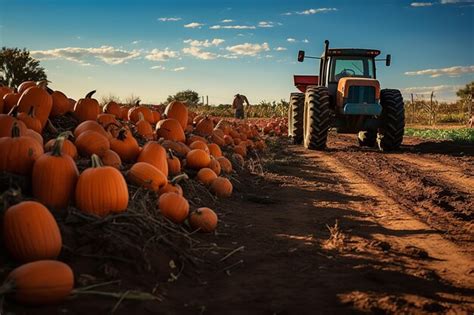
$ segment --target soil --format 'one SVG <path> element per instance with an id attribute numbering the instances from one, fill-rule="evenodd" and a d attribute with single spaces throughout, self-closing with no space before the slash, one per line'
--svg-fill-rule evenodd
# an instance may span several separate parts
<path id="1" fill-rule="evenodd" d="M 58 306 L 27 308 L 7 301 L 3 310 L 21 314 L 68 314 L 109 313 L 115 306 L 116 314 L 350 314 L 367 313 L 394 314 L 407 313 L 426 314 L 430 313 L 470 314 L 474 313 L 474 228 L 473 224 L 474 194 L 474 146 L 406 138 L 401 150 L 395 153 L 383 153 L 371 148 L 359 148 L 355 136 L 330 134 L 327 152 L 308 151 L 283 139 L 273 140 L 269 146 L 269 151 L 264 157 L 251 159 L 247 169 L 232 177 L 234 192 L 230 199 L 217 200 L 207 195 L 197 186 L 184 188 L 193 195 L 193 208 L 206 203 L 216 210 L 220 220 L 217 232 L 212 234 L 194 234 L 195 241 L 183 247 L 186 251 L 173 251 L 159 243 L 156 248 L 149 251 L 148 270 L 138 258 L 134 268 L 129 255 L 140 255 L 114 248 L 115 258 L 73 255 L 78 247 L 72 244 L 73 251 L 63 251 L 61 259 L 71 264 L 82 285 L 121 278 L 121 284 L 106 286 L 103 290 L 114 291 L 130 289 L 151 292 L 160 297 L 160 301 L 141 302 L 125 300 L 117 304 L 117 299 L 93 296 L 77 296 Z M 84 240 L 76 240 L 83 246 L 110 246 L 106 241 L 93 244 L 93 233 Z M 75 238 L 79 232 L 72 229 L 65 238 Z M 183 259 L 187 255 L 194 255 L 196 259 Z M 181 237 L 171 242 L 184 242 Z M 126 259 L 116 262 L 118 256 Z"/>

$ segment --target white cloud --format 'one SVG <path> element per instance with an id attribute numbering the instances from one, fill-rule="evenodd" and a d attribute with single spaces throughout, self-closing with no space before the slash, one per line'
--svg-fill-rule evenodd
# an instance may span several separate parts
<path id="1" fill-rule="evenodd" d="M 187 68 L 183 67 L 178 67 L 171 70 L 172 71 L 176 72 L 180 71 L 183 71 Z"/>
<path id="2" fill-rule="evenodd" d="M 255 26 L 239 25 L 214 25 L 209 28 L 211 29 L 246 29 L 256 29 L 256 27 Z"/>
<path id="3" fill-rule="evenodd" d="M 140 40 L 135 40 L 134 42 L 133 40 L 131 44 L 136 45 L 140 43 L 142 41 Z"/>
<path id="4" fill-rule="evenodd" d="M 163 18 L 158 18 L 158 20 L 163 22 L 170 21 L 179 21 L 183 18 L 177 17 L 161 17 Z"/>
<path id="5" fill-rule="evenodd" d="M 277 47 L 273 49 L 276 51 L 285 51 L 288 49 L 284 47 Z"/>
<path id="6" fill-rule="evenodd" d="M 186 47 L 182 49 L 183 53 L 193 56 L 199 59 L 208 60 L 216 59 L 218 57 L 217 54 L 211 52 L 203 51 L 202 50 L 202 49 L 196 46 L 192 46 L 190 47 Z"/>
<path id="7" fill-rule="evenodd" d="M 224 40 L 219 38 L 215 38 L 211 40 L 212 41 L 206 39 L 205 41 L 194 40 L 190 39 L 184 40 L 183 42 L 192 46 L 196 46 L 197 47 L 201 46 L 204 47 L 217 46 L 226 41 Z"/>
<path id="8" fill-rule="evenodd" d="M 474 0 L 441 0 L 440 3 L 443 4 L 450 4 L 467 3 L 474 3 Z"/>
<path id="9" fill-rule="evenodd" d="M 111 46 L 104 46 L 95 48 L 69 47 L 46 50 L 31 51 L 31 55 L 35 58 L 44 60 L 51 59 L 64 59 L 69 61 L 76 62 L 84 66 L 91 65 L 87 60 L 91 58 L 96 58 L 108 64 L 113 65 L 121 64 L 128 60 L 137 58 L 140 56 L 140 52 L 136 50 L 127 51 L 127 50 L 115 48 Z"/>
<path id="10" fill-rule="evenodd" d="M 246 43 L 233 46 L 230 46 L 226 47 L 226 50 L 236 55 L 250 56 L 254 56 L 264 51 L 269 51 L 270 49 L 268 43 L 264 42 L 266 43 L 260 44 L 256 44 Z"/>
<path id="11" fill-rule="evenodd" d="M 290 42 L 296 42 L 296 39 L 292 38 L 287 38 L 287 41 Z"/>
<path id="12" fill-rule="evenodd" d="M 201 28 L 204 24 L 199 23 L 195 22 L 190 23 L 183 26 L 186 28 Z"/>
<path id="13" fill-rule="evenodd" d="M 261 21 L 258 23 L 258 27 L 263 28 L 270 28 L 274 27 L 274 23 L 270 21 Z"/>
<path id="14" fill-rule="evenodd" d="M 305 39 L 301 42 L 305 43 L 309 43 L 309 40 L 307 39 Z"/>
<path id="15" fill-rule="evenodd" d="M 472 66 L 455 66 L 446 68 L 434 69 L 428 69 L 415 71 L 411 71 L 405 72 L 405 75 L 413 76 L 420 75 L 428 75 L 433 78 L 436 78 L 445 75 L 452 77 L 470 73 L 474 73 L 474 65 L 470 65 Z"/>
<path id="16" fill-rule="evenodd" d="M 169 47 L 164 50 L 154 49 L 148 53 L 145 57 L 147 59 L 153 61 L 166 61 L 173 58 L 177 58 L 180 54 L 176 51 L 169 50 Z"/>
<path id="17" fill-rule="evenodd" d="M 303 11 L 287 12 L 282 14 L 287 16 L 295 14 L 298 15 L 311 15 L 321 13 L 325 13 L 339 10 L 336 8 L 319 8 L 315 9 L 308 9 Z"/>
<path id="18" fill-rule="evenodd" d="M 225 19 L 220 22 L 222 23 L 230 23 L 235 21 L 231 19 L 230 19 Z"/>
<path id="19" fill-rule="evenodd" d="M 156 70 L 166 70 L 166 67 L 159 65 L 155 66 L 153 66 L 149 69 Z"/>
<path id="20" fill-rule="evenodd" d="M 265 58 L 273 58 L 273 55 L 265 55 Z"/>
<path id="21" fill-rule="evenodd" d="M 433 5 L 433 3 L 431 2 L 412 2 L 410 5 L 410 6 L 415 7 L 428 7 Z"/>
<path id="22" fill-rule="evenodd" d="M 432 91 L 437 92 L 454 92 L 458 90 L 458 89 L 463 86 L 457 85 L 439 85 L 435 86 L 431 86 L 413 87 L 405 88 L 401 90 L 406 93 L 420 94 L 431 93 Z"/>

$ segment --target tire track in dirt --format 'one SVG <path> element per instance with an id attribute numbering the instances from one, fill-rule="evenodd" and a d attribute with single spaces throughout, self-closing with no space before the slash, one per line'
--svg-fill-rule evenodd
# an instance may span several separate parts
<path id="1" fill-rule="evenodd" d="M 468 288 L 474 288 L 474 270 L 472 264 L 474 257 L 469 254 L 465 254 L 458 246 L 447 240 L 439 233 L 434 232 L 429 226 L 410 215 L 394 200 L 386 195 L 383 189 L 359 175 L 330 153 L 322 152 L 305 152 L 300 148 L 295 148 L 296 152 L 308 158 L 315 159 L 326 167 L 335 171 L 337 177 L 344 178 L 348 187 L 353 194 L 373 198 L 378 206 L 360 210 L 372 213 L 372 219 L 385 228 L 395 230 L 413 231 L 414 233 L 406 233 L 403 237 L 378 234 L 373 235 L 379 240 L 386 242 L 391 246 L 399 249 L 412 250 L 427 254 L 430 259 L 416 262 L 431 270 L 444 279 L 454 284 Z"/>
<path id="2" fill-rule="evenodd" d="M 444 163 L 432 162 L 430 154 L 423 155 L 423 159 L 418 160 L 416 156 L 409 154 L 391 153 L 387 154 L 370 148 L 360 148 L 354 144 L 357 140 L 353 137 L 337 135 L 330 135 L 329 153 L 355 172 L 383 189 L 384 193 L 396 201 L 408 211 L 438 231 L 443 232 L 445 236 L 463 245 L 468 250 L 472 250 L 472 243 L 474 239 L 474 216 L 473 212 L 474 206 L 474 195 L 470 193 L 472 180 L 469 166 L 465 172 L 450 166 L 445 166 L 448 172 L 442 172 Z M 467 165 L 473 165 L 471 156 L 466 156 Z M 453 157 L 445 156 L 443 160 L 456 161 Z M 429 164 L 425 168 L 423 160 L 428 160 Z M 434 170 L 429 166 L 433 164 L 439 171 Z"/>

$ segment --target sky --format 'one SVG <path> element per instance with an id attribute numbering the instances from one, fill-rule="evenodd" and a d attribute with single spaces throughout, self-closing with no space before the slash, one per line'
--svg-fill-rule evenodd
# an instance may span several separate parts
<path id="1" fill-rule="evenodd" d="M 114 95 L 124 99 L 132 95 L 139 96 L 143 103 L 160 104 L 169 95 L 185 89 L 195 90 L 201 95 L 208 95 L 210 104 L 231 103 L 234 93 L 246 94 L 251 103 L 287 99 L 290 93 L 296 91 L 293 85 L 293 74 L 316 74 L 319 66 L 316 60 L 308 59 L 303 63 L 296 62 L 297 50 L 305 50 L 307 55 L 320 56 L 325 38 L 329 40 L 331 47 L 371 48 L 382 50 L 382 58 L 389 52 L 392 56 L 392 66 L 386 67 L 383 61 L 377 64 L 377 76 L 383 88 L 399 88 L 407 98 L 412 93 L 425 97 L 434 90 L 437 100 L 455 100 L 455 90 L 474 80 L 474 0 L 425 0 L 421 1 L 367 0 L 298 1 L 288 0 L 190 1 L 82 1 L 0 0 L 0 45 L 8 47 L 27 48 L 46 70 L 51 88 L 61 90 L 74 99 L 82 97 L 90 90 L 97 90 L 97 98 Z"/>

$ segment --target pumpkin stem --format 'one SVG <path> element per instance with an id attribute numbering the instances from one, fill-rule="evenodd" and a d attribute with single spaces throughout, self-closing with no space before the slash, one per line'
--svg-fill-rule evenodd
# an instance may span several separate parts
<path id="1" fill-rule="evenodd" d="M 35 116 L 35 107 L 33 106 L 31 106 L 28 112 L 28 116 L 32 117 L 33 119 Z"/>
<path id="2" fill-rule="evenodd" d="M 168 153 L 171 159 L 174 159 L 174 155 L 171 149 L 168 149 Z"/>
<path id="3" fill-rule="evenodd" d="M 173 184 L 176 184 L 183 180 L 185 180 L 189 179 L 188 175 L 185 173 L 178 175 L 173 178 L 170 182 Z"/>
<path id="4" fill-rule="evenodd" d="M 50 88 L 46 86 L 46 92 L 47 90 L 48 94 L 50 94 L 50 95 L 54 93 L 54 92 L 55 91 Z"/>
<path id="5" fill-rule="evenodd" d="M 42 81 L 38 81 L 36 84 L 36 86 L 41 88 L 46 89 L 47 87 L 47 85 L 49 81 L 47 80 L 40 80 Z"/>
<path id="6" fill-rule="evenodd" d="M 74 137 L 73 133 L 70 131 L 65 131 L 61 133 L 57 136 L 60 137 L 64 137 L 66 139 L 71 138 L 69 139 L 73 139 Z"/>
<path id="7" fill-rule="evenodd" d="M 92 96 L 95 92 L 96 94 L 96 90 L 94 90 L 92 91 L 87 94 L 86 94 L 85 98 L 92 98 Z"/>
<path id="8" fill-rule="evenodd" d="M 137 106 L 141 105 L 139 103 L 142 101 L 139 99 L 137 99 L 135 105 Z"/>
<path id="9" fill-rule="evenodd" d="M 20 130 L 18 126 L 18 123 L 15 121 L 13 124 L 11 132 L 11 136 L 12 138 L 16 138 L 20 137 Z"/>
<path id="10" fill-rule="evenodd" d="M 123 128 L 121 128 L 116 138 L 119 140 L 124 141 L 126 139 L 127 135 L 126 136 L 127 129 Z"/>
<path id="11" fill-rule="evenodd" d="M 47 122 L 46 126 L 49 131 L 54 134 L 57 134 L 58 132 L 57 128 L 54 126 L 50 119 L 48 119 Z"/>
<path id="12" fill-rule="evenodd" d="M 99 156 L 95 154 L 92 154 L 91 159 L 92 164 L 92 168 L 104 167 L 103 166 L 103 164 Z"/>
<path id="13" fill-rule="evenodd" d="M 62 156 L 62 150 L 64 142 L 66 139 L 66 137 L 61 135 L 57 137 L 52 149 L 52 155 L 58 157 Z"/>

